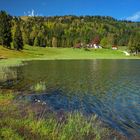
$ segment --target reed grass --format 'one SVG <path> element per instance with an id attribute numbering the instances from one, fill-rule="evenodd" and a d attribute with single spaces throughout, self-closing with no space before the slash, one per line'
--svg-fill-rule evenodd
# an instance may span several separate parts
<path id="1" fill-rule="evenodd" d="M 30 104 L 24 104 L 20 102 L 15 102 L 13 94 L 9 93 L 7 95 L 5 94 L 0 93 L 0 139 L 3 140 L 79 140 L 85 140 L 89 139 L 94 140 L 107 140 L 105 139 L 111 140 L 110 138 L 121 140 L 123 139 L 121 138 L 123 137 L 114 135 L 113 131 L 109 129 L 109 128 L 102 125 L 95 115 L 92 115 L 88 117 L 79 112 L 63 113 L 61 115 L 56 113 L 51 112 L 51 114 L 46 108 L 48 107 L 44 106 L 44 107 L 40 104 L 35 104 L 30 106 Z M 9 101 L 11 101 L 6 104 L 3 104 L 3 101 L 8 99 Z M 42 109 L 38 108 L 38 111 L 36 110 L 37 106 L 41 106 Z M 42 110 L 40 113 L 38 112 Z"/>

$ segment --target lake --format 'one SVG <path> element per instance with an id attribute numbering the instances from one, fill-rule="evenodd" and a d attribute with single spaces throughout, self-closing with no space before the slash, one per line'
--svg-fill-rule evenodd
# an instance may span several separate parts
<path id="1" fill-rule="evenodd" d="M 0 77 L 0 89 L 11 89 L 20 93 L 17 99 L 27 100 L 31 102 L 38 100 L 43 103 L 46 103 L 49 107 L 55 111 L 63 110 L 67 112 L 76 111 L 82 112 L 83 114 L 88 115 L 97 114 L 102 121 L 106 123 L 113 128 L 123 133 L 128 136 L 131 135 L 140 135 L 140 60 L 53 60 L 55 61 L 47 60 L 41 60 L 39 61 L 33 61 L 25 62 L 24 61 L 25 65 L 19 67 L 3 68 L 0 69 L 0 73 L 4 73 Z"/>

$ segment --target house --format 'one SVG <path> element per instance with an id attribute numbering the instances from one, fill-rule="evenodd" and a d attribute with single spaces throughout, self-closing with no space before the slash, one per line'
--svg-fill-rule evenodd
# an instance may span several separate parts
<path id="1" fill-rule="evenodd" d="M 92 43 L 88 44 L 87 43 L 87 47 L 92 48 L 99 49 L 103 48 L 98 44 Z"/>
<path id="2" fill-rule="evenodd" d="M 98 44 L 100 44 L 100 40 L 99 37 L 95 37 L 91 43 L 90 47 L 91 46 L 93 48 L 97 49 L 101 49 L 102 47 Z"/>
<path id="3" fill-rule="evenodd" d="M 89 48 L 101 49 L 102 47 L 99 45 L 92 43 L 88 44 L 85 46 Z"/>
<path id="4" fill-rule="evenodd" d="M 101 45 L 93 44 L 93 47 L 96 49 L 101 49 L 103 47 L 99 46 Z"/>
<path id="5" fill-rule="evenodd" d="M 118 50 L 118 47 L 114 45 L 112 46 L 112 50 Z"/>

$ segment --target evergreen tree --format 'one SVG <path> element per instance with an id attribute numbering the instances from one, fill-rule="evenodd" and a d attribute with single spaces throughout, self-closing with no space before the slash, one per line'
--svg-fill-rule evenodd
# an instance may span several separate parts
<path id="1" fill-rule="evenodd" d="M 11 29 L 11 19 L 12 19 L 10 15 L 9 15 L 4 11 L 0 11 L 0 43 L 2 46 L 10 48 L 11 45 L 10 44 L 12 40 Z"/>
<path id="2" fill-rule="evenodd" d="M 81 17 L 73 16 L 56 16 L 54 17 L 33 17 L 21 18 L 20 27 L 22 34 L 24 44 L 28 44 L 32 46 L 34 45 L 36 46 L 45 47 L 47 46 L 52 47 L 71 47 L 77 44 L 77 40 L 80 40 L 81 43 L 86 45 L 87 44 L 92 43 L 101 44 L 103 47 L 115 45 L 122 45 L 127 46 L 131 35 L 134 32 L 138 33 L 139 32 L 140 24 L 139 22 L 134 22 L 130 23 L 125 21 L 118 21 L 110 17 L 92 16 L 79 16 Z M 0 17 L 0 45 L 2 44 L 5 46 L 9 46 L 11 41 L 8 37 L 8 36 L 12 37 L 9 33 L 10 29 L 8 25 L 7 27 L 6 13 L 1 12 Z M 15 36 L 15 29 L 13 28 L 16 18 L 13 18 L 12 21 L 12 35 Z M 134 38 L 138 45 L 139 40 L 138 37 Z M 9 22 L 7 23 L 11 23 L 10 21 L 10 17 L 7 14 L 7 18 L 9 17 Z M 137 48 L 137 52 L 138 51 L 138 47 L 133 48 Z M 134 36 L 133 34 L 132 39 L 132 41 Z M 97 36 L 98 34 L 99 38 Z"/>
<path id="3" fill-rule="evenodd" d="M 37 30 L 38 32 L 37 28 L 36 29 L 35 26 L 30 34 L 30 45 L 33 46 L 34 44 L 35 39 L 38 33 Z"/>
<path id="4" fill-rule="evenodd" d="M 37 36 L 34 41 L 34 46 L 40 46 L 39 37 Z"/>
<path id="5" fill-rule="evenodd" d="M 45 35 L 43 31 L 40 31 L 38 35 L 38 40 L 40 48 L 41 47 L 46 47 L 47 43 L 47 37 L 45 37 Z"/>
<path id="6" fill-rule="evenodd" d="M 136 33 L 138 34 L 133 35 L 130 37 L 128 45 L 131 52 L 135 52 L 137 55 L 140 51 L 140 33 Z"/>
<path id="7" fill-rule="evenodd" d="M 13 45 L 16 50 L 22 50 L 23 48 L 23 42 L 22 35 L 20 27 L 20 23 L 18 21 L 16 24 L 16 27 L 13 39 Z"/>
<path id="8" fill-rule="evenodd" d="M 107 38 L 104 37 L 101 41 L 100 44 L 103 48 L 107 48 L 108 43 Z"/>
<path id="9" fill-rule="evenodd" d="M 22 32 L 23 42 L 24 46 L 26 44 L 30 44 L 30 33 L 27 31 L 23 30 Z"/>

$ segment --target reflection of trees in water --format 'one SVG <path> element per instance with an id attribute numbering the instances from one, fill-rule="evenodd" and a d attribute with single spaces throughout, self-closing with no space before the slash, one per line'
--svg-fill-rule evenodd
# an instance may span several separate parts
<path id="1" fill-rule="evenodd" d="M 21 88 L 20 84 L 21 84 L 23 79 L 24 79 L 22 72 L 22 71 L 19 70 L 23 67 L 19 67 L 19 66 L 17 67 L 1 67 L 0 70 L 0 76 L 1 88 L 11 89 L 15 89 L 16 90 Z"/>
<path id="2" fill-rule="evenodd" d="M 16 71 L 11 69 L 7 67 L 0 67 L 0 81 L 2 82 L 6 81 L 10 79 L 14 79 L 18 76 L 17 75 Z"/>
<path id="3" fill-rule="evenodd" d="M 130 82 L 126 74 L 128 74 L 131 70 L 131 68 L 129 62 L 120 60 L 78 60 L 73 60 L 71 61 L 32 61 L 28 63 L 28 65 L 23 66 L 15 68 L 4 70 L 7 75 L 4 77 L 6 80 L 10 79 L 14 79 L 13 86 L 18 89 L 21 90 L 30 90 L 33 85 L 37 85 L 38 83 L 42 82 L 46 84 L 46 90 L 49 92 L 56 90 L 60 90 L 64 92 L 68 95 L 66 96 L 71 96 L 79 94 L 82 96 L 82 94 L 90 94 L 98 96 L 103 96 L 107 94 L 114 93 L 114 95 L 110 95 L 115 97 L 117 95 L 115 94 L 117 89 L 120 85 L 125 85 L 124 83 L 129 84 Z"/>
<path id="4" fill-rule="evenodd" d="M 14 84 L 16 79 L 17 79 L 17 71 L 11 68 L 7 67 L 1 67 L 0 70 L 0 88 L 4 89 L 3 88 L 9 89 L 14 86 L 12 85 Z"/>
<path id="5" fill-rule="evenodd" d="M 28 87 L 36 84 L 40 82 L 41 81 L 45 83 L 48 90 L 53 90 L 57 89 L 65 91 L 66 94 L 79 94 L 77 93 L 84 94 L 89 93 L 89 92 L 93 94 L 105 94 L 115 82 L 116 81 L 120 78 L 115 75 L 118 73 L 118 64 L 113 62 L 113 66 L 112 67 L 112 62 L 110 63 L 107 61 L 99 60 L 89 61 L 91 60 L 88 61 L 37 61 L 29 62 L 29 65 L 26 65 L 20 68 L 18 68 L 18 76 L 20 80 L 20 86 L 25 87 L 23 86 Z"/>

